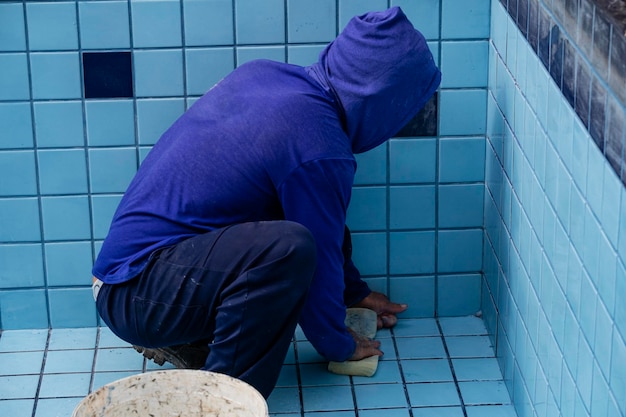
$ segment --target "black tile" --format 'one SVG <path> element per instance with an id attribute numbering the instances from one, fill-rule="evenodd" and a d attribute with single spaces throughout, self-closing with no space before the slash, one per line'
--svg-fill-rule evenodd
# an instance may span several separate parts
<path id="1" fill-rule="evenodd" d="M 613 31 L 610 54 L 610 71 L 609 84 L 611 88 L 615 93 L 623 105 L 626 105 L 626 38 L 616 31 Z"/>
<path id="2" fill-rule="evenodd" d="M 550 53 L 549 72 L 552 78 L 560 88 L 562 83 L 563 61 L 563 38 L 559 26 L 554 23 L 550 31 Z"/>
<path id="3" fill-rule="evenodd" d="M 593 8 L 592 0 L 580 0 L 577 36 L 577 44 L 588 58 L 591 56 L 591 51 L 593 28 Z"/>
<path id="4" fill-rule="evenodd" d="M 528 33 L 527 38 L 530 45 L 536 53 L 538 49 L 538 9 L 540 7 L 537 0 L 529 0 L 528 28 Z"/>
<path id="5" fill-rule="evenodd" d="M 576 68 L 576 85 L 575 104 L 574 108 L 577 114 L 587 129 L 589 126 L 589 111 L 590 89 L 590 84 L 591 82 L 589 69 L 585 61 L 578 58 Z"/>
<path id="6" fill-rule="evenodd" d="M 132 64 L 130 52 L 83 52 L 82 56 L 83 60 L 83 66 L 85 98 L 89 99 L 94 98 L 126 98 L 133 97 Z"/>
<path id="7" fill-rule="evenodd" d="M 606 106 L 607 94 L 606 89 L 602 83 L 594 76 L 592 80 L 590 103 L 590 116 L 589 131 L 593 139 L 601 150 L 604 151 L 605 144 L 604 143 L 605 126 L 606 118 Z"/>
<path id="8" fill-rule="evenodd" d="M 607 132 L 605 136 L 605 155 L 608 161 L 619 177 L 620 171 L 624 160 L 624 156 L 623 152 L 626 138 L 626 123 L 624 111 L 621 106 L 614 98 L 609 95 L 607 111 L 608 111 L 607 117 L 608 121 L 607 126 Z"/>
<path id="9" fill-rule="evenodd" d="M 426 103 L 423 109 L 419 111 L 417 115 L 406 124 L 394 137 L 428 137 L 437 135 L 438 129 L 437 93 L 435 93 L 431 99 Z"/>
<path id="10" fill-rule="evenodd" d="M 597 7 L 594 20 L 593 40 L 592 57 L 591 57 L 594 67 L 603 79 L 608 79 L 608 63 L 610 39 L 610 26 L 607 20 L 599 13 L 599 9 Z"/>
<path id="11" fill-rule="evenodd" d="M 528 30 L 528 18 L 529 0 L 518 0 L 517 24 L 518 27 L 523 35 L 527 38 Z"/>
<path id="12" fill-rule="evenodd" d="M 549 68 L 550 56 L 551 30 L 551 20 L 546 10 L 541 7 L 538 8 L 539 21 L 538 44 L 538 50 L 537 50 L 539 58 L 546 68 Z"/>
<path id="13" fill-rule="evenodd" d="M 576 61 L 577 52 L 569 41 L 566 38 L 563 43 L 563 48 L 564 52 L 563 57 L 563 70 L 562 91 L 565 97 L 571 106 L 574 107 L 575 89 Z"/>

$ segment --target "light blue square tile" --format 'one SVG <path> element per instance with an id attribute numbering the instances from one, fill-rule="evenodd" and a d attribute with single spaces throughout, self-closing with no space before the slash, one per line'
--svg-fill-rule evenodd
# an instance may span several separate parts
<path id="1" fill-rule="evenodd" d="M 115 382 L 124 378 L 130 377 L 136 375 L 138 372 L 93 372 L 93 386 L 92 391 L 95 391 L 105 385 Z"/>
<path id="2" fill-rule="evenodd" d="M 201 0 L 183 0 L 184 30 L 185 36 L 184 41 L 187 46 L 224 45 L 233 44 L 234 39 L 233 18 L 233 1 L 229 0 L 215 0 L 208 2 Z"/>
<path id="3" fill-rule="evenodd" d="M 442 0 L 442 25 L 441 36 L 448 39 L 457 38 L 485 38 L 489 37 L 490 31 L 490 2 L 486 0 Z"/>
<path id="4" fill-rule="evenodd" d="M 617 247 L 618 243 L 618 236 L 620 216 L 621 209 L 620 205 L 621 201 L 621 195 L 624 187 L 620 180 L 615 174 L 611 166 L 607 163 L 604 168 L 604 180 L 603 187 L 602 208 L 599 217 L 604 230 L 613 247 Z"/>
<path id="5" fill-rule="evenodd" d="M 297 361 L 299 364 L 314 363 L 325 363 L 327 362 L 315 349 L 310 342 L 306 341 L 299 341 L 296 343 L 297 355 Z"/>
<path id="6" fill-rule="evenodd" d="M 89 149 L 89 158 L 90 182 L 92 192 L 100 193 L 109 192 L 124 192 L 135 174 L 137 170 L 137 154 L 135 148 L 119 148 L 115 149 Z"/>
<path id="7" fill-rule="evenodd" d="M 9 352 L 45 350 L 48 338 L 48 328 L 44 329 L 12 330 L 3 330 L 2 336 L 0 339 L 0 352 Z"/>
<path id="8" fill-rule="evenodd" d="M 387 9 L 387 0 L 339 0 L 338 5 L 339 27 L 339 31 L 343 30 L 350 19 L 351 19 L 355 16 L 359 16 L 371 11 L 382 11 Z"/>
<path id="9" fill-rule="evenodd" d="M 435 313 L 435 276 L 426 276 L 412 277 L 408 276 L 406 277 L 394 277 L 390 278 L 390 298 L 397 302 L 408 303 L 408 309 L 399 316 L 404 318 L 420 318 L 433 317 Z"/>
<path id="10" fill-rule="evenodd" d="M 506 387 L 503 381 L 475 381 L 471 382 L 459 382 L 459 386 L 463 400 L 466 405 L 487 405 L 510 404 L 510 398 Z"/>
<path id="11" fill-rule="evenodd" d="M 488 73 L 488 41 L 447 41 L 441 43 L 441 70 L 446 76 L 442 78 L 441 88 L 468 88 L 487 87 Z"/>
<path id="12" fill-rule="evenodd" d="M 467 359 L 452 359 L 456 377 L 458 381 L 473 381 L 496 380 L 502 380 L 502 375 L 496 358 L 469 358 Z"/>
<path id="13" fill-rule="evenodd" d="M 38 400 L 36 414 L 35 412 L 35 417 L 51 417 L 71 415 L 82 399 L 82 397 L 72 397 L 68 398 L 54 398 Z"/>
<path id="14" fill-rule="evenodd" d="M 445 338 L 449 353 L 451 358 L 490 357 L 494 357 L 494 350 L 491 341 L 488 336 L 447 336 Z"/>
<path id="15" fill-rule="evenodd" d="M 574 129 L 572 139 L 572 164 L 571 168 L 572 176 L 577 186 L 583 193 L 586 192 L 586 186 L 588 167 L 588 157 L 590 145 L 592 142 L 590 136 L 585 127 L 580 120 L 575 120 L 574 125 Z"/>
<path id="16" fill-rule="evenodd" d="M 485 138 L 444 138 L 439 140 L 439 182 L 463 182 L 484 181 L 485 175 Z"/>
<path id="17" fill-rule="evenodd" d="M 626 344 L 618 332 L 614 332 L 612 340 L 612 370 L 609 382 L 613 390 L 617 402 L 621 410 L 626 410 Z"/>
<path id="18" fill-rule="evenodd" d="M 117 336 L 107 327 L 99 327 L 98 348 L 111 348 L 130 347 L 129 343 L 124 341 Z"/>
<path id="19" fill-rule="evenodd" d="M 390 210 L 389 227 L 392 229 L 422 229 L 435 227 L 435 186 L 393 186 L 389 188 Z"/>
<path id="20" fill-rule="evenodd" d="M 17 196 L 36 195 L 37 193 L 35 161 L 34 152 L 30 151 L 0 151 L 0 195 L 5 196 Z"/>
<path id="21" fill-rule="evenodd" d="M 78 240 L 91 238 L 91 231 L 89 213 L 89 204 L 86 196 L 67 196 L 65 197 L 43 197 L 41 202 L 42 206 L 43 226 L 44 236 L 46 240 Z"/>
<path id="22" fill-rule="evenodd" d="M 410 401 L 412 407 L 454 406 L 456 405 L 460 405 L 460 401 L 455 384 L 451 382 L 445 382 L 443 383 L 431 383 L 407 384 L 406 388 L 409 395 Z"/>
<path id="23" fill-rule="evenodd" d="M 355 265 L 359 265 L 360 272 L 364 275 L 387 275 L 387 238 L 385 233 L 352 233 L 353 253 L 353 260 Z"/>
<path id="24" fill-rule="evenodd" d="M 590 403 L 592 386 L 593 368 L 594 365 L 593 352 L 587 342 L 581 339 L 579 346 L 577 365 L 577 371 L 576 376 L 577 386 L 582 399 L 588 406 Z"/>
<path id="25" fill-rule="evenodd" d="M 0 142 L 0 148 L 5 149 L 13 149 L 28 148 L 33 146 L 33 125 L 31 115 L 30 103 L 0 103 L 0 129 L 3 133 L 3 138 Z M 7 91 L 0 85 L 0 96 L 2 91 Z M 0 55 L 0 67 L 2 58 Z M 6 79 L 3 76 L 0 80 Z"/>
<path id="26" fill-rule="evenodd" d="M 50 320 L 52 328 L 69 328 L 92 327 L 97 325 L 97 314 L 91 288 L 60 288 L 58 289 L 48 289 L 48 295 L 50 314 Z"/>
<path id="27" fill-rule="evenodd" d="M 334 374 L 328 371 L 328 364 L 324 362 L 317 363 L 303 363 L 299 365 L 301 382 L 302 386 L 317 386 L 340 385 L 350 385 L 350 377 L 346 375 L 342 375 Z"/>
<path id="28" fill-rule="evenodd" d="M 236 50 L 237 67 L 247 62 L 258 59 L 267 59 L 278 62 L 285 62 L 286 58 L 286 50 L 285 46 L 282 45 L 278 46 L 260 46 L 238 47 Z"/>
<path id="29" fill-rule="evenodd" d="M 91 373 L 78 373 L 74 374 L 47 374 L 43 376 L 38 398 L 76 397 L 85 397 L 89 392 L 89 388 L 91 377 Z"/>
<path id="30" fill-rule="evenodd" d="M 616 297 L 614 316 L 616 327 L 621 334 L 626 334 L 626 300 L 622 297 Z M 615 292 L 618 294 L 624 294 L 624 291 L 626 291 L 626 269 L 622 263 L 618 262 L 617 266 L 616 279 L 616 285 Z"/>
<path id="31" fill-rule="evenodd" d="M 517 417 L 517 414 L 513 405 L 484 405 L 482 406 L 470 406 L 466 407 L 467 417 Z"/>
<path id="32" fill-rule="evenodd" d="M 289 45 L 287 48 L 287 62 L 291 64 L 303 66 L 311 65 L 317 62 L 321 52 L 325 47 L 325 45 Z"/>
<path id="33" fill-rule="evenodd" d="M 26 49 L 26 42 L 23 7 L 20 3 L 9 3 L 0 5 L 0 50 L 5 51 L 18 51 Z"/>
<path id="34" fill-rule="evenodd" d="M 392 409 L 385 409 L 384 412 L 385 417 L 408 417 L 411 415 L 409 409 L 403 408 L 396 408 Z M 381 415 L 381 410 L 371 409 L 373 410 L 359 410 L 359 417 L 377 417 Z M 417 413 L 413 412 L 412 416 L 417 417 Z M 323 417 L 322 415 L 318 417 Z"/>
<path id="35" fill-rule="evenodd" d="M 88 142 L 90 146 L 110 146 L 131 145 L 135 145 L 135 116 L 133 102 L 132 100 L 114 100 L 98 101 L 90 100 L 85 103 L 85 113 Z"/>
<path id="36" fill-rule="evenodd" d="M 50 339 L 48 347 L 49 350 L 82 349 L 94 349 L 96 345 L 97 332 L 97 328 L 93 327 L 88 328 L 55 328 L 50 331 Z"/>
<path id="37" fill-rule="evenodd" d="M 302 387 L 303 408 L 305 412 L 316 411 L 351 410 L 355 408 L 352 396 L 351 387 L 346 385 L 339 386 L 317 387 Z"/>
<path id="38" fill-rule="evenodd" d="M 454 382 L 448 359 L 426 359 L 424 360 L 406 360 L 402 361 L 402 368 L 404 379 L 407 383 L 446 382 Z"/>
<path id="39" fill-rule="evenodd" d="M 42 249 L 41 244 L 21 244 L 19 245 L 0 245 L 0 263 L 2 267 L 0 270 L 0 288 L 6 289 L 8 288 L 31 287 L 44 286 L 43 262 Z"/>
<path id="40" fill-rule="evenodd" d="M 438 289 L 437 293 L 438 297 L 437 302 L 437 312 L 438 316 L 455 316 L 473 314 L 480 310 L 481 304 L 481 275 L 477 274 L 469 274 L 465 275 L 443 275 L 438 277 L 437 285 Z"/>
<path id="41" fill-rule="evenodd" d="M 391 0 L 390 5 L 393 6 L 400 6 L 403 10 L 416 29 L 422 33 L 426 39 L 438 39 L 440 27 L 439 25 L 440 19 L 440 0 Z"/>
<path id="42" fill-rule="evenodd" d="M 41 237 L 39 222 L 39 210 L 36 198 L 16 198 L 12 199 L 0 199 L 0 241 L 8 242 L 31 241 L 39 241 Z"/>
<path id="43" fill-rule="evenodd" d="M 389 161 L 390 177 L 390 181 L 395 184 L 408 183 L 431 183 L 435 181 L 436 173 L 436 140 L 432 139 L 391 139 L 389 143 L 390 163 Z"/>
<path id="44" fill-rule="evenodd" d="M 285 43 L 285 4 L 283 0 L 269 0 L 262 2 L 258 2 L 254 0 L 236 0 L 235 2 L 237 43 L 242 44 L 254 44 Z"/>
<path id="45" fill-rule="evenodd" d="M 31 417 L 34 409 L 34 399 L 16 399 L 14 400 L 6 400 L 0 401 L 0 414 L 3 415 L 17 417 Z"/>
<path id="46" fill-rule="evenodd" d="M 75 52 L 53 52 L 49 53 L 33 53 L 30 55 L 33 99 L 76 99 L 81 97 L 81 81 L 79 55 Z"/>
<path id="47" fill-rule="evenodd" d="M 95 239 L 104 239 L 107 234 L 116 209 L 117 209 L 122 197 L 121 195 L 96 195 L 92 197 L 93 235 Z"/>
<path id="48" fill-rule="evenodd" d="M 390 235 L 390 249 L 389 269 L 391 274 L 402 274 L 431 273 L 435 271 L 435 233 L 432 231 L 421 231 L 419 232 L 392 232 Z"/>
<path id="49" fill-rule="evenodd" d="M 35 130 L 37 137 L 37 147 L 71 147 L 84 145 L 83 112 L 81 102 L 76 101 L 74 102 L 42 102 L 34 103 L 34 108 Z"/>
<path id="50" fill-rule="evenodd" d="M 133 52 L 135 80 L 135 92 L 137 97 L 155 97 L 182 96 L 184 91 L 183 78 L 183 55 L 180 49 L 172 50 L 136 50 Z"/>
<path id="51" fill-rule="evenodd" d="M 462 90 L 441 90 L 439 94 L 440 106 L 440 110 L 439 131 L 442 136 L 451 135 L 475 135 L 484 134 L 486 130 L 486 119 L 487 97 L 486 90 L 482 89 L 464 89 Z"/>
<path id="52" fill-rule="evenodd" d="M 186 70 L 187 94 L 194 95 L 203 95 L 214 85 L 231 72 L 235 68 L 234 59 L 234 49 L 230 48 L 190 49 L 185 50 Z"/>
<path id="53" fill-rule="evenodd" d="M 394 335 L 397 337 L 432 336 L 439 336 L 440 334 L 439 328 L 435 319 L 431 318 L 424 318 L 422 319 L 400 319 L 394 328 Z"/>
<path id="54" fill-rule="evenodd" d="M 296 365 L 283 365 L 280 372 L 278 380 L 275 387 L 298 387 L 298 373 Z"/>
<path id="55" fill-rule="evenodd" d="M 366 230 L 382 230 L 386 229 L 387 215 L 387 192 L 385 187 L 357 187 L 352 190 L 352 195 L 347 214 L 346 222 L 353 231 Z"/>
<path id="56" fill-rule="evenodd" d="M 393 383 L 401 382 L 402 379 L 398 365 L 398 361 L 394 360 L 387 360 L 392 355 L 387 355 L 387 348 L 381 344 L 381 346 L 385 351 L 385 355 L 387 358 L 383 357 L 384 360 L 378 361 L 378 366 L 374 375 L 370 377 L 360 376 L 353 376 L 352 379 L 354 384 L 370 384 Z"/>
<path id="57" fill-rule="evenodd" d="M 30 98 L 27 57 L 25 53 L 10 53 L 6 54 L 2 53 L 0 56 L 0 71 L 3 75 L 0 79 L 0 100 L 27 100 Z"/>
<path id="58" fill-rule="evenodd" d="M 4 353 L 0 354 L 0 376 L 35 374 L 38 375 L 41 371 L 42 363 L 44 355 L 44 351 L 35 351 L 33 352 L 24 352 Z"/>
<path id="59" fill-rule="evenodd" d="M 406 407 L 407 403 L 403 385 L 401 384 L 370 384 L 366 385 L 358 385 L 354 387 L 356 400 L 356 403 L 359 409 L 381 409 L 399 407 Z"/>
<path id="60" fill-rule="evenodd" d="M 39 381 L 39 375 L 20 375 L 16 376 L 12 376 L 0 377 L 0 392 L 2 392 L 2 400 L 31 398 L 35 398 L 37 388 Z M 0 400 L 0 404 L 4 403 Z"/>
<path id="61" fill-rule="evenodd" d="M 177 119 L 182 115 L 185 110 L 183 99 L 148 99 L 144 100 L 137 100 L 137 122 L 139 143 L 143 145 L 153 145 L 160 137 L 173 123 Z"/>
<path id="62" fill-rule="evenodd" d="M 132 348 L 114 348 L 110 349 L 98 349 L 98 352 L 96 356 L 95 369 L 96 372 L 112 371 L 135 371 L 140 372 L 143 368 L 143 356 Z"/>
<path id="63" fill-rule="evenodd" d="M 301 406 L 300 403 L 300 395 L 298 387 L 275 388 L 267 400 L 269 412 L 272 414 L 275 413 L 300 413 Z"/>
<path id="64" fill-rule="evenodd" d="M 440 318 L 439 320 L 444 336 L 458 336 L 481 335 L 487 335 L 487 330 L 483 321 L 481 318 L 474 316 L 467 316 L 463 317 L 454 317 Z"/>
<path id="65" fill-rule="evenodd" d="M 9 291 L 0 291 L 0 315 L 2 318 L 2 325 L 4 330 L 19 329 L 39 329 L 49 327 L 47 310 L 46 295 L 45 290 L 13 290 Z"/>
<path id="66" fill-rule="evenodd" d="M 386 184 L 387 180 L 387 143 L 384 144 L 364 153 L 355 155 L 357 163 L 357 169 L 354 182 L 355 185 L 375 185 Z"/>
<path id="67" fill-rule="evenodd" d="M 40 190 L 43 195 L 56 194 L 76 194 L 87 193 L 87 176 L 86 155 L 84 150 L 80 149 L 69 149 L 65 150 L 41 150 L 38 152 Z"/>
<path id="68" fill-rule="evenodd" d="M 439 359 L 446 358 L 447 356 L 441 337 L 418 337 L 416 338 L 402 338 L 396 339 L 396 343 L 399 357 L 402 359 Z"/>
<path id="69" fill-rule="evenodd" d="M 158 1 L 132 1 L 131 6 L 133 41 L 133 47 L 169 47 L 180 46 L 182 42 L 181 17 L 181 6 L 180 1 L 168 0 L 162 0 Z"/>
<path id="70" fill-rule="evenodd" d="M 462 407 L 429 407 L 427 408 L 415 408 L 412 410 L 413 414 L 413 417 L 460 417 L 464 416 Z"/>
<path id="71" fill-rule="evenodd" d="M 44 3 L 32 3 L 26 4 L 26 10 L 28 25 L 28 32 L 29 48 L 32 50 L 67 50 L 78 49 L 78 39 L 76 15 L 76 3 L 72 2 Z"/>
<path id="72" fill-rule="evenodd" d="M 81 48 L 90 49 L 130 48 L 129 9 L 127 1 L 109 1 L 105 2 L 78 2 L 79 12 L 80 32 Z"/>
<path id="73" fill-rule="evenodd" d="M 468 229 L 466 230 L 446 230 L 438 232 L 438 268 L 439 272 L 476 272 L 481 270 L 482 264 L 482 239 L 483 235 L 481 230 Z"/>
<path id="74" fill-rule="evenodd" d="M 288 42 L 293 43 L 322 42 L 329 42 L 334 39 L 337 31 L 336 24 L 336 2 L 333 0 L 322 0 L 314 3 L 301 0 L 287 0 L 287 7 L 288 37 Z"/>
<path id="75" fill-rule="evenodd" d="M 466 227 L 475 227 L 482 226 L 483 216 L 484 184 L 456 184 L 454 185 L 440 185 L 438 194 L 439 202 L 438 206 L 439 210 L 439 227 L 443 228 Z"/>
<path id="76" fill-rule="evenodd" d="M 81 372 L 91 373 L 92 370 L 95 352 L 94 350 L 61 350 L 57 351 L 49 351 L 47 354 L 44 373 L 48 374 L 67 373 L 83 373 Z"/>

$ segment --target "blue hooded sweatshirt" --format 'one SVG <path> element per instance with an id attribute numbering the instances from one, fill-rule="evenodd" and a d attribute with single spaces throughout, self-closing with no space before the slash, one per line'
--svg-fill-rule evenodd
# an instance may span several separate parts
<path id="1" fill-rule="evenodd" d="M 345 361 L 354 353 L 355 345 L 344 324 L 346 306 L 359 301 L 370 293 L 353 264 L 344 269 L 343 247 L 345 219 L 356 169 L 354 154 L 372 149 L 393 136 L 422 108 L 438 87 L 441 77 L 423 36 L 410 23 L 399 7 L 381 12 L 374 12 L 353 18 L 339 36 L 322 51 L 316 65 L 304 67 L 264 60 L 253 61 L 240 66 L 203 96 L 164 133 L 143 162 L 120 203 L 93 269 L 93 275 L 108 284 L 122 283 L 139 275 L 154 250 L 218 228 L 243 222 L 286 219 L 300 223 L 310 230 L 317 243 L 318 264 L 300 320 L 304 333 L 319 353 L 329 360 Z"/>

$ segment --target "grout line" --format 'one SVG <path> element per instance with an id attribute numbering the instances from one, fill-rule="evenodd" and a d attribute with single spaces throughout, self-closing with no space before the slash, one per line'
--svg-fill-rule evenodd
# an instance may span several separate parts
<path id="1" fill-rule="evenodd" d="M 437 327 L 438 327 L 445 352 L 453 379 L 459 398 L 460 404 L 464 417 L 468 417 L 465 404 L 461 393 L 458 381 L 453 365 L 445 338 L 443 330 L 440 322 L 438 318 L 436 318 Z"/>
<path id="2" fill-rule="evenodd" d="M 397 360 L 397 365 L 399 369 L 401 381 L 403 388 L 407 405 L 408 412 L 410 417 L 413 417 L 413 410 L 411 406 L 410 397 L 407 388 L 406 380 L 404 375 L 404 371 L 402 367 L 402 361 L 401 361 L 396 341 L 396 337 L 393 327 L 389 329 L 391 334 L 391 338 L 393 343 L 394 352 Z"/>
<path id="3" fill-rule="evenodd" d="M 38 384 L 34 397 L 34 401 L 32 413 L 32 417 L 35 417 L 37 409 L 39 396 L 43 379 L 47 356 L 52 333 L 52 329 L 49 329 L 48 332 L 42 361 Z"/>

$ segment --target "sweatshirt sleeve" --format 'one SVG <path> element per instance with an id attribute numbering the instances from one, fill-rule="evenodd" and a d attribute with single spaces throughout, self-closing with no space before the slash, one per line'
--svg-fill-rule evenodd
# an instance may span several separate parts
<path id="1" fill-rule="evenodd" d="M 362 279 L 359 271 L 354 264 L 352 260 L 352 246 L 351 233 L 348 227 L 345 225 L 342 249 L 344 260 L 344 281 L 345 285 L 344 294 L 344 302 L 347 307 L 349 307 L 357 303 L 367 297 L 371 292 L 368 285 Z"/>
<path id="2" fill-rule="evenodd" d="M 283 208 L 285 219 L 298 222 L 309 229 L 316 241 L 318 258 L 316 271 L 300 319 L 300 324 L 306 336 L 318 352 L 328 360 L 335 361 L 345 361 L 354 354 L 355 344 L 344 323 L 346 311 L 346 307 L 343 299 L 345 286 L 344 277 L 344 258 L 342 250 L 346 212 L 350 198 L 355 169 L 355 161 L 350 159 L 322 159 L 303 164 L 288 176 L 278 189 Z"/>

